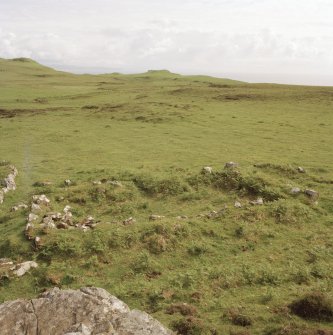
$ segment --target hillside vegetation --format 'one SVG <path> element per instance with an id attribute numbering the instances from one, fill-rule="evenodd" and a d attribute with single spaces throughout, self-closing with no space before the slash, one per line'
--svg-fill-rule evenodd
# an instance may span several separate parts
<path id="1" fill-rule="evenodd" d="M 0 301 L 18 298 L 30 298 L 51 287 L 76 288 L 92 285 L 104 288 L 124 301 L 131 307 L 146 311 L 179 334 L 282 335 L 329 335 L 333 326 L 333 155 L 333 88 L 246 83 L 203 76 L 183 76 L 163 70 L 133 75 L 112 74 L 98 75 L 75 75 L 53 70 L 28 59 L 0 60 L 0 179 L 6 178 L 12 164 L 18 169 L 17 188 L 5 194 L 4 202 L 0 206 L 0 258 L 10 258 L 14 263 L 34 260 L 40 265 L 20 278 L 14 276 L 8 267 L 0 267 Z M 33 229 L 27 233 L 25 229 L 34 195 L 45 194 L 51 203 L 41 206 Z M 65 206 L 71 206 L 72 217 L 59 229 L 39 225 L 45 216 L 50 218 L 51 213 L 64 213 Z M 238 166 L 225 167 L 225 162 L 236 161 Z M 28 208 L 11 209 L 21 203 L 27 204 Z M 212 166 L 212 172 L 201 169 Z"/>

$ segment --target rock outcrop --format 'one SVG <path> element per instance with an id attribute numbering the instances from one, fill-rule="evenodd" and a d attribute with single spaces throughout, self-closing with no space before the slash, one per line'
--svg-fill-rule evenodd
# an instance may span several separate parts
<path id="1" fill-rule="evenodd" d="M 136 310 L 130 310 L 125 303 L 113 296 L 103 289 L 90 287 L 86 287 L 79 290 L 62 290 L 55 288 L 41 295 L 38 299 L 26 300 L 17 300 L 3 303 L 0 307 L 0 323 L 1 335 L 98 335 L 169 335 L 173 333 L 165 328 L 156 320 L 144 312 Z"/>
<path id="2" fill-rule="evenodd" d="M 10 168 L 10 172 L 7 176 L 7 177 L 2 180 L 0 184 L 0 188 L 2 186 L 0 189 L 0 204 L 2 204 L 4 200 L 4 196 L 7 192 L 16 190 L 16 186 L 15 179 L 17 177 L 18 173 L 18 171 L 15 166 L 11 165 L 8 167 Z"/>

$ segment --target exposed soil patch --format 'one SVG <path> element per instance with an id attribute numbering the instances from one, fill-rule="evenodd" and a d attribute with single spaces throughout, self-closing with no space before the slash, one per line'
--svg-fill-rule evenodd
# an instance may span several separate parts
<path id="1" fill-rule="evenodd" d="M 291 325 L 288 325 L 272 331 L 266 334 L 269 335 L 333 335 L 333 331 L 330 330 L 310 328 L 299 327 Z"/>
<path id="2" fill-rule="evenodd" d="M 315 292 L 307 295 L 300 299 L 293 302 L 290 306 L 291 311 L 295 314 L 305 319 L 311 320 L 326 321 L 333 321 L 333 304 L 331 300 L 324 294 L 319 292 Z"/>
<path id="3" fill-rule="evenodd" d="M 261 100 L 265 100 L 267 99 L 265 96 L 257 94 L 227 94 L 223 95 L 219 95 L 213 98 L 216 100 L 223 101 L 246 101 L 257 100 L 255 101 Z"/>
<path id="4" fill-rule="evenodd" d="M 31 116 L 39 114 L 43 114 L 47 112 L 54 111 L 59 111 L 68 110 L 72 108 L 46 108 L 42 110 L 40 109 L 8 109 L 0 108 L 0 119 L 3 118 L 10 118 L 17 117 L 23 115 L 31 115 Z"/>

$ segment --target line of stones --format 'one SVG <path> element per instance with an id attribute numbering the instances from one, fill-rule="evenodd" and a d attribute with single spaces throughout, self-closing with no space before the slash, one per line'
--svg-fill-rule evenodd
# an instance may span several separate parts
<path id="1" fill-rule="evenodd" d="M 3 186 L 0 190 L 0 203 L 1 205 L 4 201 L 5 194 L 10 191 L 12 191 L 16 190 L 16 186 L 15 179 L 17 176 L 18 175 L 18 171 L 15 166 L 11 165 L 10 166 L 10 172 L 6 178 L 5 178 L 1 181 L 1 185 Z"/>

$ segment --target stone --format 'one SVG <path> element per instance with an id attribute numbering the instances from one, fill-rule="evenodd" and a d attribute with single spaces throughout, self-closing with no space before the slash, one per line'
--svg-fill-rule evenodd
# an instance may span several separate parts
<path id="1" fill-rule="evenodd" d="M 63 215 L 61 219 L 62 221 L 63 222 L 69 225 L 73 225 L 73 223 L 72 216 L 73 216 L 71 212 L 67 211 L 69 212 L 67 212 Z"/>
<path id="2" fill-rule="evenodd" d="M 24 262 L 17 265 L 16 268 L 13 273 L 18 277 L 20 277 L 24 275 L 26 273 L 31 269 L 33 268 L 37 268 L 38 266 L 38 264 L 36 262 L 32 261 L 26 261 L 28 262 Z M 0 323 L 1 325 L 1 321 Z"/>
<path id="3" fill-rule="evenodd" d="M 153 215 L 153 214 L 149 216 L 149 220 L 153 220 L 152 221 L 156 220 L 160 220 L 164 218 L 165 218 L 165 216 L 157 215 Z"/>
<path id="4" fill-rule="evenodd" d="M 82 224 L 80 225 L 89 227 L 95 224 L 95 220 L 92 216 L 88 216 L 83 222 L 80 223 Z"/>
<path id="5" fill-rule="evenodd" d="M 49 221 L 50 220 L 54 221 L 58 221 L 62 220 L 63 216 L 61 213 L 57 212 L 49 212 L 44 215 L 43 220 L 44 223 Z"/>
<path id="6" fill-rule="evenodd" d="M 56 227 L 56 226 L 52 218 L 47 216 L 48 217 L 44 217 L 43 222 L 41 225 L 41 228 L 46 229 L 55 229 Z"/>
<path id="7" fill-rule="evenodd" d="M 16 190 L 16 186 L 15 179 L 18 174 L 18 172 L 16 168 L 12 165 L 9 166 L 10 170 L 10 173 L 2 180 L 0 180 L 0 186 L 4 186 L 0 189 L 0 203 L 1 205 L 4 201 L 5 194 L 10 191 L 12 191 Z M 16 206 L 13 206 L 11 211 L 15 211 L 19 209 L 20 208 Z"/>
<path id="8" fill-rule="evenodd" d="M 37 203 L 32 203 L 31 206 L 31 211 L 33 212 L 37 212 L 41 211 L 41 209 L 40 205 L 36 204 Z"/>
<path id="9" fill-rule="evenodd" d="M 290 192 L 291 194 L 296 195 L 300 193 L 301 191 L 301 189 L 297 187 L 293 187 Z"/>
<path id="10" fill-rule="evenodd" d="M 68 229 L 69 227 L 67 223 L 63 222 L 60 222 L 56 224 L 57 229 Z"/>
<path id="11" fill-rule="evenodd" d="M 40 205 L 47 205 L 45 206 L 49 205 L 50 201 L 46 196 L 47 195 L 41 194 L 43 195 L 35 195 L 31 198 L 33 198 L 33 202 Z"/>
<path id="12" fill-rule="evenodd" d="M 0 267 L 9 266 L 14 264 L 12 260 L 8 258 L 0 258 Z"/>
<path id="13" fill-rule="evenodd" d="M 86 231 L 90 230 L 90 227 L 89 227 L 85 225 L 80 225 L 77 227 L 83 230 L 83 232 L 88 232 Z"/>
<path id="14" fill-rule="evenodd" d="M 54 223 L 53 219 L 52 217 L 47 215 L 48 216 L 44 216 L 42 223 L 45 224 Z"/>
<path id="15" fill-rule="evenodd" d="M 137 310 L 130 310 L 126 304 L 101 288 L 87 287 L 79 290 L 61 290 L 55 287 L 49 291 L 42 294 L 37 299 L 8 301 L 0 305 L 0 315 L 1 335 L 62 335 L 66 334 L 85 335 L 105 335 L 109 334 L 118 335 L 169 335 L 173 334 L 159 322 L 144 312 Z"/>
<path id="16" fill-rule="evenodd" d="M 304 194 L 313 199 L 318 199 L 319 197 L 319 193 L 317 191 L 310 189 L 306 189 L 305 191 L 304 189 Z"/>
<path id="17" fill-rule="evenodd" d="M 122 183 L 118 181 L 108 181 L 107 183 L 114 186 L 119 187 L 123 187 Z"/>
<path id="18" fill-rule="evenodd" d="M 35 213 L 30 213 L 28 216 L 27 221 L 30 223 L 36 221 L 38 219 L 38 215 L 34 214 Z"/>
<path id="19" fill-rule="evenodd" d="M 188 216 L 184 215 L 179 215 L 181 216 L 177 216 L 176 219 L 180 220 L 184 220 L 188 219 Z"/>
<path id="20" fill-rule="evenodd" d="M 12 191 L 16 190 L 15 176 L 12 174 L 10 174 L 4 179 L 5 183 L 5 187 L 10 191 L 12 190 Z"/>
<path id="21" fill-rule="evenodd" d="M 93 185 L 100 185 L 103 183 L 100 181 L 93 181 Z"/>
<path id="22" fill-rule="evenodd" d="M 41 184 L 41 186 L 50 186 L 54 184 L 50 181 L 43 181 L 39 184 Z"/>
<path id="23" fill-rule="evenodd" d="M 126 225 L 131 225 L 137 222 L 136 221 L 133 217 L 131 217 L 123 221 L 123 225 L 128 226 Z"/>
<path id="24" fill-rule="evenodd" d="M 36 236 L 34 240 L 34 245 L 35 249 L 39 249 L 41 245 L 41 238 L 38 236 Z"/>
<path id="25" fill-rule="evenodd" d="M 29 240 L 33 239 L 33 235 L 34 227 L 32 223 L 27 223 L 27 225 L 26 225 L 24 234 L 28 240 Z"/>
<path id="26" fill-rule="evenodd" d="M 297 171 L 300 173 L 305 173 L 306 172 L 304 168 L 300 166 L 298 168 L 297 166 Z"/>
<path id="27" fill-rule="evenodd" d="M 216 211 L 214 210 L 206 214 L 202 215 L 201 216 L 201 217 L 205 217 L 209 219 L 215 219 L 221 217 L 224 213 L 224 209 L 220 209 L 222 210 Z"/>
<path id="28" fill-rule="evenodd" d="M 46 214 L 51 217 L 54 221 L 58 221 L 62 219 L 63 217 L 61 213 L 59 212 L 53 212 Z"/>
<path id="29" fill-rule="evenodd" d="M 234 206 L 236 208 L 241 208 L 242 206 L 242 205 L 239 201 L 235 201 Z"/>
<path id="30" fill-rule="evenodd" d="M 264 203 L 264 202 L 262 198 L 257 198 L 256 200 L 250 201 L 250 204 L 256 206 L 265 204 Z"/>
<path id="31" fill-rule="evenodd" d="M 218 212 L 214 210 L 206 214 L 206 217 L 209 219 L 216 218 L 218 216 Z"/>
<path id="32" fill-rule="evenodd" d="M 12 165 L 10 165 L 11 173 L 11 175 L 12 173 L 15 179 L 18 174 L 18 171 L 16 167 Z"/>
<path id="33" fill-rule="evenodd" d="M 66 205 L 64 209 L 63 210 L 64 213 L 66 213 L 70 212 L 72 208 L 70 207 L 72 206 Z"/>
<path id="34" fill-rule="evenodd" d="M 66 179 L 64 182 L 64 183 L 66 186 L 70 186 L 72 183 L 73 182 L 69 179 Z"/>
<path id="35" fill-rule="evenodd" d="M 29 207 L 25 204 L 20 204 L 13 206 L 11 209 L 12 213 L 13 212 L 17 211 L 21 209 L 26 209 Z"/>
<path id="36" fill-rule="evenodd" d="M 230 169 L 238 167 L 239 164 L 231 161 L 232 162 L 229 162 L 225 163 L 225 164 L 224 168 L 226 169 Z"/>
<path id="37" fill-rule="evenodd" d="M 207 174 L 212 174 L 213 172 L 213 171 L 212 167 L 208 166 L 202 168 L 202 173 Z"/>

